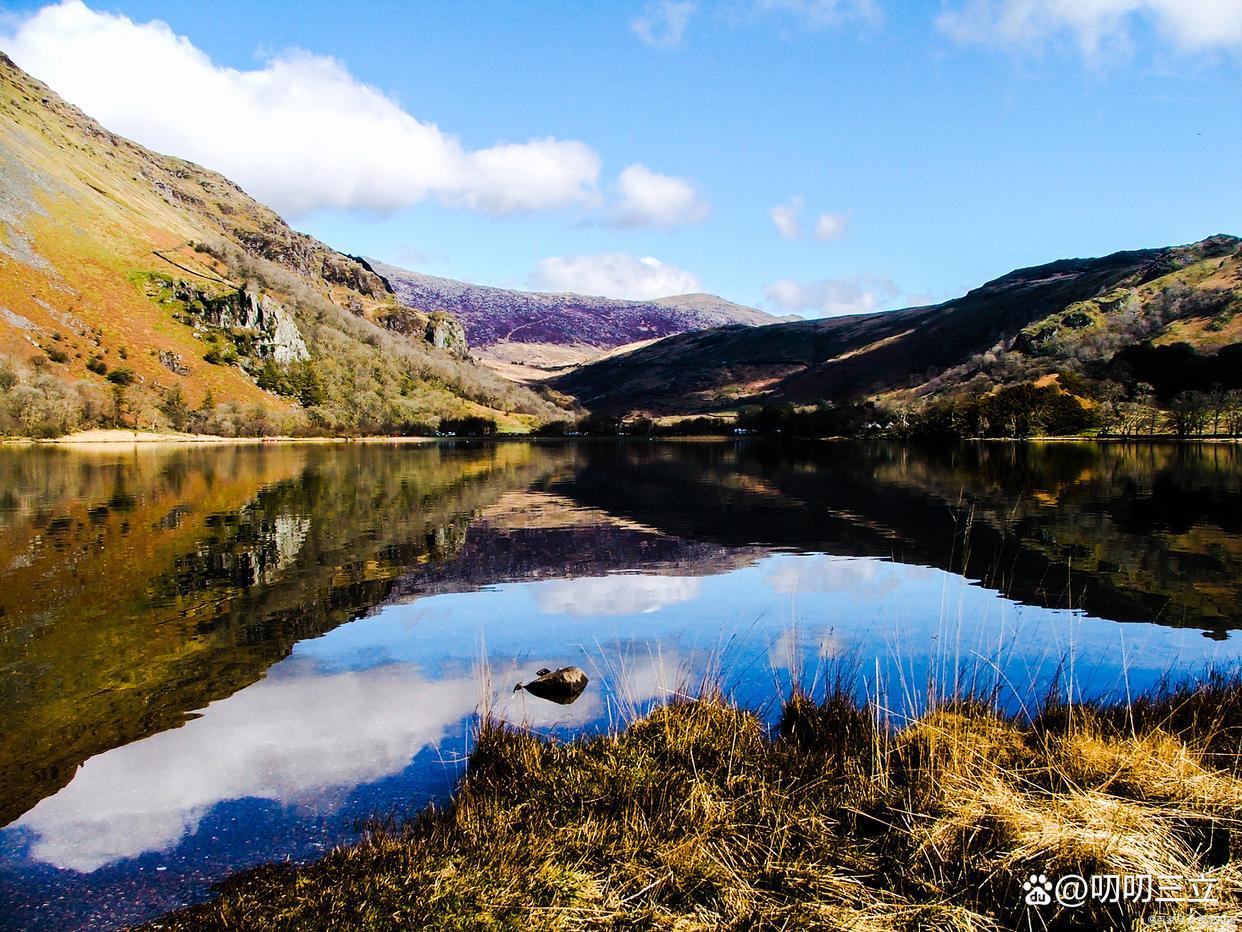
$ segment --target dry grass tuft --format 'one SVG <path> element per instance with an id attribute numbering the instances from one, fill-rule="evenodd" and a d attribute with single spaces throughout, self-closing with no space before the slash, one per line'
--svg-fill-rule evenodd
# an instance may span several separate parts
<path id="1" fill-rule="evenodd" d="M 271 867 L 234 879 L 209 903 L 167 917 L 155 925 L 174 929 L 405 928 L 581 929 L 586 928 L 899 930 L 1218 928 L 1239 905 L 1238 821 L 1239 783 L 1220 738 L 1237 724 L 1218 709 L 1241 709 L 1236 681 L 1213 683 L 1214 708 L 1181 687 L 1127 708 L 1046 709 L 1032 724 L 1012 719 L 977 701 L 945 705 L 895 730 L 882 727 L 874 710 L 853 701 L 836 685 L 823 697 L 792 696 L 773 736 L 755 716 L 717 697 L 669 704 L 612 733 L 562 744 L 489 720 L 482 723 L 468 773 L 449 807 L 424 812 L 404 827 L 377 828 L 362 841 L 305 867 Z M 1032 908 L 1024 905 L 1022 883 L 1033 872 L 1055 877 L 1070 873 L 1218 878 L 1219 905 L 1195 908 L 1154 902 Z"/>

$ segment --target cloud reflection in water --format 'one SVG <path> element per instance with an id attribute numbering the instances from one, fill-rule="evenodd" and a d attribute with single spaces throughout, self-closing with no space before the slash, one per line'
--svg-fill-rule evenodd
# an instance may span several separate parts
<path id="1" fill-rule="evenodd" d="M 430 681 L 409 664 L 391 664 L 370 669 L 321 675 L 294 665 L 290 673 L 272 676 L 208 707 L 201 716 L 179 727 L 89 759 L 66 789 L 34 806 L 18 823 L 35 834 L 30 856 L 62 868 L 89 872 L 118 860 L 170 847 L 194 829 L 214 804 L 247 796 L 311 808 L 346 789 L 400 772 L 421 748 L 439 743 L 447 730 L 475 710 L 479 695 L 473 677 Z"/>
<path id="2" fill-rule="evenodd" d="M 331 811 L 354 788 L 401 772 L 421 749 L 438 746 L 450 732 L 478 710 L 483 694 L 475 672 L 430 679 L 411 663 L 390 663 L 362 670 L 321 673 L 313 662 L 294 657 L 275 668 L 271 676 L 205 709 L 201 716 L 176 728 L 89 759 L 66 789 L 38 804 L 16 823 L 33 835 L 29 857 L 63 869 L 90 872 L 117 861 L 171 848 L 194 831 L 213 806 L 233 799 L 257 798 L 310 811 Z M 489 706 L 496 717 L 537 727 L 582 727 L 605 712 L 599 688 L 593 686 L 571 707 L 536 701 L 510 691 L 520 671 L 508 666 L 491 674 L 497 688 Z M 624 671 L 626 701 L 641 702 L 664 696 L 679 676 L 677 660 L 653 656 Z"/>
<path id="3" fill-rule="evenodd" d="M 654 613 L 669 605 L 692 601 L 699 595 L 703 583 L 700 577 L 619 574 L 607 576 L 556 580 L 545 584 L 537 591 L 536 601 L 540 609 L 549 614 L 567 614 L 576 617 L 617 616 Z"/>

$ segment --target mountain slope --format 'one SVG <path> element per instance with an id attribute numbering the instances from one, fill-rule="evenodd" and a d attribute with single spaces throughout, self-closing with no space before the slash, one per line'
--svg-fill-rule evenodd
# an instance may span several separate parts
<path id="1" fill-rule="evenodd" d="M 908 399 L 950 390 L 982 376 L 979 390 L 1089 363 L 1108 363 L 1121 349 L 1139 342 L 1185 341 L 1208 350 L 1242 339 L 1242 320 L 1234 321 L 1242 293 L 1242 239 L 1220 235 L 1189 246 L 1121 252 L 1103 258 L 1063 260 L 1010 273 L 943 305 L 753 328 L 724 328 L 670 337 L 649 346 L 588 365 L 555 380 L 553 384 L 591 409 L 666 414 L 706 411 L 759 402 L 811 402 L 891 393 Z"/>
<path id="2" fill-rule="evenodd" d="M 159 155 L 111 133 L 0 55 L 0 357 L 0 433 L 54 434 L 92 423 L 206 428 L 228 433 L 275 430 L 368 431 L 434 426 L 440 418 L 485 415 L 517 428 L 556 412 L 549 402 L 462 361 L 461 330 L 452 319 L 403 309 L 382 279 L 360 263 L 293 229 L 222 176 L 180 159 Z"/>
<path id="3" fill-rule="evenodd" d="M 675 334 L 734 324 L 758 327 L 779 320 L 761 311 L 706 294 L 681 295 L 649 301 L 631 301 L 572 294 L 536 293 L 469 284 L 410 271 L 370 259 L 368 264 L 391 285 L 401 303 L 427 312 L 445 311 L 461 321 L 472 349 L 489 362 L 527 367 L 527 378 L 543 377 L 549 371 L 597 358 L 614 349 Z"/>

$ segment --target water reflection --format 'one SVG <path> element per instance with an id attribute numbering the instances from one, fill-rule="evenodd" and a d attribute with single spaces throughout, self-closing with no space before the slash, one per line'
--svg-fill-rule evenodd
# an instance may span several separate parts
<path id="1" fill-rule="evenodd" d="M 1074 677 L 1091 692 L 1142 688 L 1166 671 L 1238 660 L 1242 572 L 1242 474 L 1237 447 L 804 445 L 591 443 L 387 448 L 369 445 L 154 449 L 97 454 L 45 449 L 0 451 L 0 823 L 0 923 L 31 928 L 117 927 L 201 895 L 227 872 L 277 857 L 310 857 L 352 833 L 359 818 L 418 807 L 452 787 L 480 704 L 502 717 L 565 733 L 606 725 L 715 671 L 737 698 L 760 707 L 791 680 L 846 655 L 862 661 L 866 689 L 898 706 L 915 701 L 926 678 L 950 683 L 966 658 L 980 671 L 1036 687 L 1072 657 Z M 540 667 L 584 668 L 592 684 L 572 706 L 554 705 L 511 691 Z"/>
<path id="2" fill-rule="evenodd" d="M 540 589 L 537 599 L 539 610 L 549 614 L 565 614 L 583 618 L 605 615 L 625 615 L 655 613 L 670 605 L 691 601 L 698 595 L 701 587 L 701 579 L 692 577 L 639 577 L 606 576 L 570 579 L 551 582 Z"/>
<path id="3" fill-rule="evenodd" d="M 474 677 L 469 673 L 430 681 L 409 664 L 323 674 L 308 663 L 282 667 L 276 674 L 204 709 L 200 717 L 178 728 L 108 751 L 89 760 L 64 790 L 38 804 L 15 824 L 33 834 L 30 857 L 63 868 L 89 872 L 118 860 L 171 847 L 196 829 L 205 814 L 218 803 L 248 797 L 311 809 L 329 804 L 344 791 L 401 772 L 420 749 L 438 744 L 448 729 L 470 714 L 479 699 Z"/>
<path id="4" fill-rule="evenodd" d="M 365 613 L 388 597 L 398 578 L 412 566 L 448 559 L 460 546 L 472 513 L 514 486 L 540 481 L 560 466 L 566 456 L 516 446 L 460 451 L 295 447 L 140 451 L 124 454 L 79 454 L 69 451 L 9 451 L 0 456 L 0 469 L 15 504 L 0 529 L 0 649 L 0 733 L 0 821 L 10 820 L 72 776 L 77 765 L 98 752 L 183 724 L 188 714 L 253 682 L 296 643 Z M 105 495 L 109 512 L 98 512 Z"/>

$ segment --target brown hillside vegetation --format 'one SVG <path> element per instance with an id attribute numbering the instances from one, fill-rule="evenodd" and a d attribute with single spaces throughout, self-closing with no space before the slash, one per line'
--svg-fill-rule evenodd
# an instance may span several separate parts
<path id="1" fill-rule="evenodd" d="M 191 163 L 152 152 L 108 131 L 0 55 L 0 433 L 53 436 L 85 425 L 188 428 L 214 433 L 367 432 L 434 428 L 442 417 L 485 416 L 520 430 L 556 412 L 555 405 L 468 362 L 456 322 L 402 308 L 382 278 L 364 264 L 292 229 L 225 178 Z"/>
<path id="2" fill-rule="evenodd" d="M 1196 688 L 1172 689 L 1127 707 L 1047 705 L 1033 721 L 1003 715 L 984 702 L 950 701 L 907 723 L 889 723 L 836 688 L 817 701 L 798 695 L 786 704 L 778 733 L 770 736 L 757 718 L 718 699 L 675 702 L 607 735 L 562 744 L 491 722 L 484 723 L 465 779 L 451 805 L 401 826 L 375 828 L 365 840 L 306 867 L 266 867 L 227 884 L 218 899 L 153 923 L 163 929 L 391 928 L 948 929 L 1045 929 L 1207 928 L 1195 914 L 1236 915 L 1240 874 L 1236 843 L 1242 800 L 1236 753 L 1242 730 L 1242 683 L 1217 677 Z M 1122 875 L 1211 880 L 1214 903 L 1194 907 L 1129 898 L 1071 906 L 1025 906 L 1023 885 L 1033 875 Z"/>

